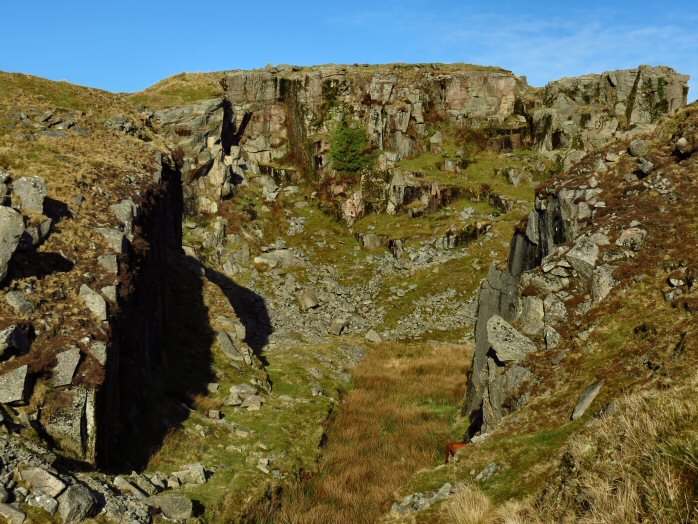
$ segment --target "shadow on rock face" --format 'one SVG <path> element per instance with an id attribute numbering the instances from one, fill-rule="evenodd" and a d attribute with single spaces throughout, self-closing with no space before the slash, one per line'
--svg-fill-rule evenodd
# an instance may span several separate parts
<path id="1" fill-rule="evenodd" d="M 118 385 L 118 406 L 112 404 L 112 413 L 106 413 L 105 422 L 111 427 L 103 429 L 115 436 L 106 440 L 108 457 L 106 467 L 113 471 L 127 472 L 144 468 L 152 456 L 161 448 L 168 433 L 180 426 L 190 415 L 190 409 L 196 396 L 208 394 L 208 384 L 217 380 L 213 367 L 212 348 L 216 334 L 209 322 L 209 313 L 204 301 L 204 284 L 199 263 L 183 255 L 172 253 L 168 256 L 165 299 L 161 305 L 156 298 L 163 295 L 144 285 L 140 286 L 123 321 L 124 327 L 113 329 L 119 336 L 118 364 L 110 367 L 118 372 L 118 377 L 111 377 L 109 383 Z M 264 299 L 250 290 L 237 284 L 221 273 L 207 268 L 204 273 L 208 280 L 218 286 L 225 295 L 246 329 L 246 342 L 263 364 L 267 364 L 260 354 L 267 343 L 272 330 L 270 318 Z M 155 317 L 159 307 L 164 310 L 161 340 L 153 339 L 153 332 L 138 318 Z M 153 352 L 144 359 L 143 351 Z"/>
<path id="2" fill-rule="evenodd" d="M 206 268 L 206 277 L 222 291 L 233 308 L 236 314 L 245 327 L 246 331 L 245 343 L 250 347 L 263 365 L 269 365 L 262 354 L 273 330 L 265 300 L 259 295 L 235 282 L 223 274 L 210 268 Z"/>
<path id="3" fill-rule="evenodd" d="M 118 373 L 118 377 L 111 377 L 109 384 L 118 384 L 118 390 L 112 393 L 118 400 L 118 405 L 111 404 L 111 413 L 105 413 L 104 421 L 109 427 L 102 428 L 113 436 L 105 441 L 102 453 L 107 455 L 104 466 L 113 472 L 126 472 L 143 469 L 151 458 L 161 447 L 168 433 L 180 426 L 190 415 L 189 409 L 195 396 L 207 394 L 207 385 L 216 380 L 213 368 L 212 346 L 215 334 L 209 323 L 208 311 L 203 298 L 203 280 L 192 268 L 190 261 L 182 254 L 170 253 L 166 267 L 166 289 L 161 293 L 143 286 L 138 286 L 139 296 L 133 298 L 131 309 L 123 319 L 124 327 L 113 329 L 119 336 L 118 364 L 110 367 Z M 158 316 L 155 312 L 160 308 L 163 313 L 162 338 L 156 339 L 150 326 L 137 319 Z M 153 352 L 144 358 L 143 351 Z M 165 296 L 161 304 L 157 296 Z"/>

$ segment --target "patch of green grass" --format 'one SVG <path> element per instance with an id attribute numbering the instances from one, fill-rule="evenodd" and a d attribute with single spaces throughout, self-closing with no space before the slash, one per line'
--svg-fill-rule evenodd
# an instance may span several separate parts
<path id="1" fill-rule="evenodd" d="M 125 99 L 134 105 L 142 104 L 153 109 L 159 109 L 192 104 L 222 95 L 222 88 L 219 84 L 223 73 L 182 73 L 163 80 L 143 91 L 127 95 Z"/>

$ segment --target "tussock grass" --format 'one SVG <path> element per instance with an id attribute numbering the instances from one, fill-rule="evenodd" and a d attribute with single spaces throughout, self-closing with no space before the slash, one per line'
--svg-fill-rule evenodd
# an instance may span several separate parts
<path id="1" fill-rule="evenodd" d="M 285 496 L 282 509 L 274 522 L 303 523 L 343 523 L 374 522 L 392 503 L 393 493 L 417 469 L 434 465 L 442 460 L 443 447 L 450 438 L 448 418 L 455 415 L 456 407 L 463 395 L 463 377 L 471 355 L 460 346 L 441 346 L 432 350 L 421 344 L 408 345 L 393 343 L 383 343 L 375 348 L 354 371 L 354 388 L 346 397 L 327 433 L 327 444 L 317 474 L 309 480 L 292 485 Z M 451 414 L 442 406 L 452 406 Z"/>
<path id="2" fill-rule="evenodd" d="M 449 521 L 457 523 L 578 522 L 587 524 L 657 522 L 669 524 L 695 522 L 698 517 L 698 405 L 695 401 L 698 385 L 698 375 L 684 385 L 661 390 L 654 389 L 633 394 L 619 400 L 617 412 L 598 420 L 590 427 L 571 439 L 562 458 L 558 472 L 532 501 L 509 501 L 495 509 L 488 498 L 471 486 L 466 486 L 442 508 Z"/>

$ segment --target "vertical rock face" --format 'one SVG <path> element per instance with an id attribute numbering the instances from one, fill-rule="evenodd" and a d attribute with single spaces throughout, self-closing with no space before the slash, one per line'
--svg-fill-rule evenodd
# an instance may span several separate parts
<path id="1" fill-rule="evenodd" d="M 180 156 L 182 177 L 186 194 L 184 195 L 190 212 L 214 213 L 218 211 L 218 203 L 224 198 L 232 194 L 233 188 L 231 165 L 229 154 L 229 144 L 224 144 L 222 138 L 232 125 L 232 113 L 227 102 L 221 98 L 216 98 L 201 103 L 156 111 L 153 115 L 153 121 L 163 129 L 167 138 L 176 144 L 175 154 Z"/>
<path id="2" fill-rule="evenodd" d="M 228 72 L 222 80 L 224 96 L 198 104 L 156 111 L 152 119 L 181 151 L 188 212 L 217 212 L 220 200 L 233 194 L 235 185 L 257 176 L 306 177 L 318 182 L 335 176 L 329 153 L 331 134 L 345 114 L 366 132 L 369 144 L 378 151 L 377 169 L 393 176 L 410 176 L 394 169 L 396 162 L 430 151 L 438 154 L 442 147 L 440 133 L 432 134 L 434 125 L 445 120 L 457 127 L 476 129 L 485 135 L 490 145 L 498 148 L 535 147 L 565 160 L 566 164 L 580 159 L 584 153 L 638 127 L 651 127 L 664 115 L 686 104 L 687 77 L 667 67 L 645 67 L 563 79 L 540 89 L 531 87 L 523 79 L 504 69 L 456 64 L 363 66 L 269 67 L 263 70 Z M 372 206 L 370 193 L 362 189 L 346 195 L 342 212 L 348 223 L 360 217 Z M 383 200 L 377 207 L 386 212 L 396 208 Z"/>
<path id="3" fill-rule="evenodd" d="M 566 78 L 550 83 L 543 91 L 543 106 L 533 114 L 535 140 L 538 147 L 547 150 L 566 148 L 587 150 L 601 146 L 618 133 L 633 127 L 656 124 L 661 117 L 678 109 L 686 104 L 688 89 L 688 76 L 678 74 L 672 68 L 641 66 L 636 69 L 614 71 L 574 78 Z"/>
<path id="4" fill-rule="evenodd" d="M 351 113 L 366 129 L 370 143 L 379 149 L 398 153 L 403 159 L 425 151 L 427 127 L 436 115 L 454 122 L 477 127 L 502 125 L 514 114 L 517 100 L 530 90 L 525 81 L 502 69 L 467 66 L 447 69 L 441 66 L 395 66 L 380 67 L 324 66 L 304 69 L 291 67 L 257 72 L 233 72 L 225 77 L 226 96 L 234 108 L 237 154 L 253 172 L 256 166 L 278 160 L 291 151 L 312 169 L 324 173 L 328 167 L 327 142 L 322 136 L 332 129 L 342 107 L 349 109 Z M 525 128 L 524 120 L 514 126 Z"/>
<path id="5" fill-rule="evenodd" d="M 119 209 L 128 208 L 125 214 L 117 213 L 124 231 L 102 228 L 108 247 L 116 252 L 108 272 L 118 287 L 108 296 L 103 288 L 101 294 L 84 284 L 76 291 L 79 300 L 86 308 L 85 322 L 95 322 L 107 340 L 80 340 L 81 349 L 69 348 L 57 354 L 50 388 L 45 395 L 38 421 L 57 448 L 67 455 L 86 462 L 107 467 L 116 463 L 136 465 L 142 457 L 138 454 L 149 445 L 148 417 L 152 416 L 153 398 L 161 389 L 163 337 L 165 312 L 168 253 L 181 249 L 182 185 L 180 175 L 169 159 L 164 159 L 156 167 L 162 170 L 154 175 L 156 180 L 143 189 L 139 203 L 121 202 Z M 17 401 L 19 388 L 12 383 L 3 402 Z M 80 382 L 76 375 L 85 376 L 85 365 L 90 375 L 90 381 Z M 118 280 L 112 273 L 119 269 Z M 102 294 L 110 298 L 108 304 Z"/>
<path id="6" fill-rule="evenodd" d="M 150 440 L 148 417 L 152 415 L 153 401 L 162 387 L 163 339 L 166 305 L 167 272 L 168 254 L 181 251 L 182 186 L 179 173 L 165 165 L 159 195 L 139 209 L 139 225 L 143 240 L 147 241 L 148 249 L 143 252 L 131 252 L 128 257 L 131 263 L 129 270 L 133 272 L 133 291 L 120 305 L 121 312 L 111 325 L 112 335 L 107 352 L 104 384 L 97 397 L 96 425 L 99 429 L 95 444 L 98 462 L 105 465 L 117 463 L 137 464 L 145 458 L 139 454 L 149 452 Z"/>
<path id="7" fill-rule="evenodd" d="M 498 268 L 493 265 L 480 289 L 475 334 L 476 346 L 462 414 L 469 418 L 471 435 L 478 431 L 487 432 L 494 428 L 503 415 L 503 406 L 512 390 L 520 384 L 520 377 L 529 373 L 527 369 L 510 365 L 520 360 L 503 357 L 508 352 L 523 357 L 533 350 L 531 341 L 508 324 L 521 316 L 526 320 L 525 331 L 536 333 L 542 331 L 544 324 L 544 303 L 539 297 L 521 297 L 520 281 L 523 274 L 536 267 L 559 245 L 565 242 L 567 229 L 576 230 L 577 224 L 571 213 L 563 209 L 560 195 L 556 193 L 538 195 L 535 200 L 534 209 L 528 216 L 525 228 L 519 228 L 513 236 L 507 268 Z M 502 332 L 510 333 L 508 337 L 499 336 Z M 516 352 L 517 347 L 526 349 Z M 504 325 L 504 330 L 495 328 Z"/>

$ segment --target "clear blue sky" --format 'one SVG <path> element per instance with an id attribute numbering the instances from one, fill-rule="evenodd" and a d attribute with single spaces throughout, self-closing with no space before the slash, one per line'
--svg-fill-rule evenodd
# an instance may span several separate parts
<path id="1" fill-rule="evenodd" d="M 138 91 L 165 77 L 184 71 L 208 71 L 261 67 L 269 63 L 314 64 L 326 63 L 461 62 L 500 66 L 526 76 L 534 86 L 562 77 L 645 64 L 666 64 L 695 77 L 691 84 L 698 87 L 698 17 L 696 0 L 544 1 L 500 0 L 493 2 L 442 0 L 251 1 L 115 0 L 37 0 L 30 2 L 5 0 L 0 11 L 3 20 L 0 32 L 0 70 L 17 71 L 117 91 Z"/>

